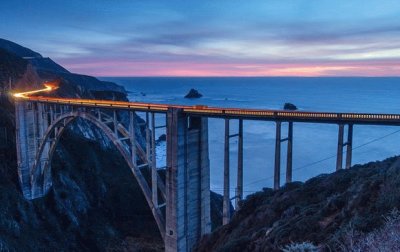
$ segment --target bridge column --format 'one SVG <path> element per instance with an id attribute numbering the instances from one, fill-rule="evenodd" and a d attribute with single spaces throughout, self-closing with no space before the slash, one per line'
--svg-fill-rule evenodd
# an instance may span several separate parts
<path id="1" fill-rule="evenodd" d="M 31 181 L 33 193 L 32 191 L 32 195 L 35 199 L 37 193 L 38 197 L 43 196 L 49 190 L 52 185 L 52 182 L 50 169 L 44 169 L 48 166 L 51 165 L 47 155 L 43 155 L 38 161 L 37 159 L 38 164 L 34 164 L 41 168 L 39 170 L 42 175 L 43 173 L 43 180 L 39 187 L 39 188 L 34 188 L 37 186 Z M 38 112 L 38 125 L 39 129 L 38 134 L 38 142 L 41 143 L 44 139 L 44 135 L 48 127 L 47 114 L 45 111 L 44 104 L 39 103 L 37 104 Z M 48 153 L 50 150 L 50 142 L 47 142 L 43 148 L 43 153 Z M 37 190 L 38 189 L 38 192 L 34 192 Z"/>
<path id="2" fill-rule="evenodd" d="M 157 179 L 158 177 L 156 159 L 156 152 L 155 133 L 155 129 L 156 131 L 155 124 L 155 115 L 156 114 L 152 113 L 151 118 L 152 125 L 151 146 L 151 170 L 152 190 L 152 198 L 154 205 L 158 207 L 158 192 Z"/>
<path id="3" fill-rule="evenodd" d="M 137 152 L 136 142 L 135 127 L 135 123 L 136 123 L 135 119 L 135 115 L 133 111 L 130 111 L 129 114 L 129 131 L 130 141 L 131 157 L 132 163 L 135 168 L 137 167 L 137 156 L 136 158 Z"/>
<path id="4" fill-rule="evenodd" d="M 348 127 L 347 141 L 346 146 L 347 147 L 346 154 L 346 164 L 345 168 L 347 169 L 351 168 L 352 155 L 353 141 L 353 124 L 349 124 Z"/>
<path id="5" fill-rule="evenodd" d="M 288 125 L 288 129 L 287 148 L 287 158 L 286 177 L 286 183 L 288 183 L 292 182 L 292 159 L 293 141 L 293 122 L 289 122 Z"/>
<path id="6" fill-rule="evenodd" d="M 148 169 L 151 170 L 151 156 L 150 147 L 151 149 L 150 140 L 150 131 L 149 126 L 150 128 L 149 116 L 149 112 L 146 112 L 145 130 L 146 148 L 146 161 L 148 165 Z"/>
<path id="7" fill-rule="evenodd" d="M 223 225 L 225 225 L 229 223 L 230 219 L 230 160 L 229 153 L 230 155 L 229 142 L 230 142 L 229 137 L 230 133 L 229 124 L 229 119 L 225 119 L 225 127 L 224 148 L 224 169 L 223 190 Z"/>
<path id="8" fill-rule="evenodd" d="M 287 138 L 282 139 L 281 136 L 281 130 L 282 122 L 278 121 L 276 123 L 276 128 L 275 151 L 274 174 L 274 189 L 276 190 L 280 188 L 280 182 L 281 148 L 281 143 L 287 141 L 287 152 L 286 175 L 286 181 L 284 182 L 288 183 L 292 182 L 292 161 L 293 139 L 293 122 L 288 122 L 288 134 Z"/>
<path id="9" fill-rule="evenodd" d="M 118 135 L 118 123 L 117 116 L 117 112 L 115 109 L 113 112 L 113 123 L 114 133 L 117 139 L 119 138 Z"/>
<path id="10" fill-rule="evenodd" d="M 30 168 L 33 164 L 35 160 L 36 150 L 35 146 L 34 133 L 35 129 L 34 122 L 34 115 L 35 111 L 33 109 L 32 103 L 16 101 L 15 103 L 16 107 L 16 142 L 17 150 L 18 168 L 18 172 L 21 188 L 23 194 L 26 199 L 32 199 L 31 191 L 30 174 Z"/>
<path id="11" fill-rule="evenodd" d="M 240 207 L 240 201 L 242 201 L 243 195 L 243 120 L 239 118 L 238 135 L 238 157 L 237 178 L 236 199 L 236 209 L 237 211 Z"/>
<path id="12" fill-rule="evenodd" d="M 274 189 L 276 190 L 280 188 L 280 166 L 281 146 L 281 123 L 282 122 L 278 121 L 276 123 L 276 133 L 275 150 L 275 154 L 274 173 Z"/>
<path id="13" fill-rule="evenodd" d="M 195 117 L 189 117 L 182 113 L 181 109 L 170 108 L 167 114 L 167 159 L 166 182 L 166 224 L 165 247 L 165 251 L 190 251 L 203 234 L 211 232 L 210 206 L 210 177 L 208 147 L 208 123 L 207 118 Z"/>
<path id="14" fill-rule="evenodd" d="M 337 155 L 336 170 L 338 170 L 342 169 L 343 157 L 343 144 L 344 130 L 344 126 L 343 124 L 339 124 L 338 137 Z"/>
<path id="15" fill-rule="evenodd" d="M 39 167 L 38 172 L 42 173 L 44 168 L 47 165 L 48 159 L 42 159 L 36 160 L 36 156 L 39 148 L 40 143 L 47 127 L 45 117 L 44 109 L 42 104 L 33 102 L 24 102 L 16 101 L 16 142 L 17 148 L 18 170 L 19 178 L 23 195 L 27 199 L 32 199 L 43 196 L 51 184 L 51 180 L 47 173 L 45 176 L 40 176 L 41 180 L 37 183 L 33 184 L 31 173 L 32 168 L 36 165 Z M 49 146 L 45 144 L 43 151 L 49 151 Z"/>

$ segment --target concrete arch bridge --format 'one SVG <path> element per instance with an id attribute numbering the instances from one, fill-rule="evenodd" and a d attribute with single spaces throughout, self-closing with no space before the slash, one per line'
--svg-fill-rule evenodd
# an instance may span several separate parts
<path id="1" fill-rule="evenodd" d="M 225 121 L 224 182 L 223 205 L 223 224 L 229 223 L 230 217 L 230 200 L 235 199 L 237 208 L 243 196 L 243 120 L 276 121 L 275 161 L 274 170 L 274 189 L 281 187 L 281 142 L 287 142 L 286 183 L 292 181 L 292 160 L 293 128 L 295 122 L 338 124 L 337 169 L 343 169 L 343 149 L 347 148 L 345 163 L 346 168 L 351 167 L 353 124 L 382 125 L 400 125 L 400 114 L 339 113 L 250 109 L 220 108 L 201 106 L 187 106 L 96 100 L 42 97 L 33 95 L 36 91 L 15 94 L 18 170 L 22 191 L 26 199 L 32 199 L 44 196 L 52 186 L 51 169 L 51 160 L 58 142 L 66 127 L 78 118 L 88 121 L 97 127 L 108 137 L 125 159 L 140 187 L 152 212 L 165 243 L 166 251 L 190 251 L 203 234 L 211 232 L 210 207 L 210 170 L 208 144 L 208 118 L 220 118 Z M 167 138 L 166 155 L 167 159 L 165 180 L 161 179 L 157 171 L 155 131 L 165 127 Z M 238 137 L 238 157 L 236 193 L 232 199 L 230 196 L 230 157 L 229 142 L 232 137 Z M 146 142 L 143 146 L 137 142 L 138 128 L 135 112 L 145 113 Z M 232 121 L 236 121 L 239 125 L 237 134 L 230 134 L 229 126 Z M 281 127 L 282 123 L 288 123 L 287 137 L 282 138 Z M 143 174 L 143 169 L 151 170 L 151 179 L 147 180 Z M 344 131 L 346 125 L 348 141 L 344 142 Z M 123 112 L 128 116 L 124 119 L 118 115 Z M 157 119 L 156 114 L 163 114 L 162 120 Z M 50 91 L 51 87 L 39 91 Z"/>

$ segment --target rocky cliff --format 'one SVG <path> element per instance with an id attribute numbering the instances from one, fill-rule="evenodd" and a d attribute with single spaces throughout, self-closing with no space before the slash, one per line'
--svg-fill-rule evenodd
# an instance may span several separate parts
<path id="1" fill-rule="evenodd" d="M 365 248 L 361 250 L 353 249 L 356 242 L 355 233 L 360 237 L 379 228 L 387 222 L 384 217 L 393 210 L 400 208 L 400 158 L 394 157 L 378 162 L 373 162 L 363 165 L 356 165 L 350 169 L 340 171 L 327 175 L 321 175 L 311 179 L 304 183 L 298 182 L 291 183 L 276 191 L 267 188 L 262 191 L 249 196 L 243 203 L 242 209 L 234 215 L 231 223 L 218 229 L 212 234 L 203 238 L 196 251 L 280 251 L 289 244 L 299 244 L 296 249 L 286 251 L 395 251 L 393 250 L 368 250 L 368 242 L 378 248 L 380 243 L 389 243 L 396 244 L 400 235 L 400 230 L 397 228 L 397 233 L 381 235 L 381 239 L 375 239 L 375 244 L 371 243 L 372 239 L 365 239 L 359 247 Z M 399 227 L 399 220 L 395 227 Z"/>
<path id="2" fill-rule="evenodd" d="M 10 88 L 9 82 L 11 82 L 11 88 L 22 90 L 38 86 L 45 81 L 52 81 L 57 80 L 59 84 L 59 88 L 54 95 L 65 97 L 74 97 L 97 98 L 98 93 L 104 99 L 112 99 L 127 100 L 125 89 L 121 86 L 111 82 L 101 81 L 96 78 L 89 76 L 72 73 L 67 70 L 50 59 L 44 57 L 38 53 L 10 41 L 2 39 L 0 39 L 0 82 L 3 88 Z"/>
<path id="3" fill-rule="evenodd" d="M 25 200 L 20 191 L 17 173 L 15 140 L 14 109 L 13 102 L 7 94 L 10 88 L 29 89 L 38 86 L 42 81 L 57 79 L 61 85 L 55 95 L 67 97 L 78 97 L 126 100 L 126 91 L 121 87 L 114 83 L 100 81 L 93 77 L 74 74 L 69 72 L 49 59 L 44 58 L 39 54 L 6 40 L 0 40 L 0 81 L 1 85 L 0 104 L 0 251 L 163 251 L 163 243 L 152 215 L 135 179 L 121 156 L 105 136 L 91 124 L 80 120 L 69 126 L 59 143 L 52 161 L 53 186 L 49 194 L 42 198 L 31 201 Z M 218 223 L 222 206 L 221 195 L 212 194 L 212 214 L 214 222 Z M 139 128 L 137 138 L 143 143 L 143 128 Z M 117 116 L 125 117 L 122 113 Z"/>

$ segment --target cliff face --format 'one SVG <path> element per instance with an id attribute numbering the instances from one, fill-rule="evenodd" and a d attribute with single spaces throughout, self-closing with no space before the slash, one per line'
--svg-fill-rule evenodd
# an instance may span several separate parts
<path id="1" fill-rule="evenodd" d="M 0 175 L 0 251 L 104 251 L 110 249 L 122 250 L 122 248 L 133 248 L 146 251 L 162 251 L 163 244 L 155 222 L 137 183 L 123 159 L 114 148 L 105 148 L 96 141 L 91 141 L 68 129 L 57 148 L 52 164 L 53 186 L 49 194 L 42 198 L 30 201 L 24 199 L 19 189 L 16 172 L 15 147 L 12 143 L 7 149 L 1 150 Z"/>
<path id="2" fill-rule="evenodd" d="M 126 93 L 123 88 L 113 83 L 100 81 L 93 77 L 73 74 L 36 53 L 18 45 L 0 40 L 0 118 L 0 251 L 150 251 L 163 251 L 163 243 L 154 219 L 134 177 L 121 156 L 100 130 L 84 120 L 78 120 L 67 128 L 58 145 L 52 161 L 52 169 L 53 187 L 45 197 L 31 201 L 25 200 L 20 191 L 17 173 L 16 148 L 15 143 L 14 106 L 7 94 L 9 90 L 9 80 L 12 80 L 12 88 L 25 89 L 37 88 L 43 80 L 59 79 L 60 87 L 55 95 L 70 97 L 79 97 L 122 100 L 126 100 Z M 221 220 L 222 199 L 220 195 L 212 194 L 212 213 L 214 224 Z M 138 141 L 144 146 L 144 127 L 136 129 Z M 126 122 L 126 112 L 117 115 Z M 17 55 L 28 56 L 35 59 L 24 59 Z"/>
<path id="3" fill-rule="evenodd" d="M 29 88 L 40 86 L 45 81 L 52 81 L 57 80 L 60 86 L 55 95 L 65 97 L 99 98 L 96 96 L 100 92 L 101 98 L 112 99 L 127 100 L 126 96 L 126 92 L 123 87 L 111 82 L 101 81 L 93 77 L 72 73 L 56 63 L 49 58 L 45 58 L 38 53 L 10 41 L 4 39 L 0 39 L 0 82 L 4 87 L 8 88 L 8 83 L 11 79 L 13 89 L 25 90 Z"/>
<path id="4" fill-rule="evenodd" d="M 161 237 L 150 210 L 130 170 L 110 142 L 97 128 L 82 120 L 78 120 L 67 129 L 60 142 L 52 161 L 53 186 L 49 194 L 42 198 L 31 201 L 25 200 L 20 192 L 17 171 L 15 144 L 14 106 L 7 94 L 11 84 L 11 88 L 30 89 L 38 87 L 42 81 L 57 78 L 61 86 L 58 95 L 65 96 L 110 99 L 126 99 L 125 89 L 113 83 L 102 82 L 93 77 L 71 74 L 53 62 L 41 57 L 40 55 L 18 45 L 1 40 L 0 45 L 0 59 L 1 94 L 0 99 L 0 133 L 7 132 L 0 135 L 0 251 L 94 251 L 103 251 L 107 249 L 126 250 L 160 251 L 163 247 Z M 21 55 L 35 59 L 22 59 Z M 139 128 L 138 139 L 142 137 Z"/>
<path id="5" fill-rule="evenodd" d="M 21 79 L 24 74 L 25 74 L 27 69 L 28 63 L 27 61 L 1 48 L 0 49 L 0 91 L 5 91 L 9 89 L 11 84 L 10 81 L 13 79 Z"/>
<path id="6" fill-rule="evenodd" d="M 291 183 L 279 190 L 275 191 L 267 189 L 249 196 L 243 203 L 242 209 L 236 213 L 230 224 L 222 227 L 212 234 L 204 238 L 198 247 L 198 251 L 279 251 L 287 244 L 299 242 L 310 242 L 318 246 L 325 251 L 341 251 L 348 248 L 348 238 L 353 233 L 368 233 L 384 224 L 384 218 L 393 208 L 400 208 L 400 158 L 395 157 L 379 162 L 374 162 L 363 165 L 357 165 L 348 170 L 342 170 L 329 175 L 320 175 L 304 183 L 298 182 Z"/>
<path id="7" fill-rule="evenodd" d="M 32 51 L 32 50 L 15 43 L 11 41 L 3 39 L 0 38 L 0 48 L 3 48 L 4 50 L 9 52 L 21 58 L 23 57 L 27 57 L 42 58 L 42 57 L 39 53 Z"/>

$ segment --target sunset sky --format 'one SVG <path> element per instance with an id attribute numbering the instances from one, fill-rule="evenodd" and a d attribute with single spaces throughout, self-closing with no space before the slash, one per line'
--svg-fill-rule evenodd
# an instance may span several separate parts
<path id="1" fill-rule="evenodd" d="M 87 0 L 83 1 L 43 0 L 0 0 L 0 37 L 23 45 L 51 58 L 73 72 L 99 76 L 400 76 L 400 0 L 345 0 L 341 1 L 309 0 L 265 0 L 177 1 Z"/>

